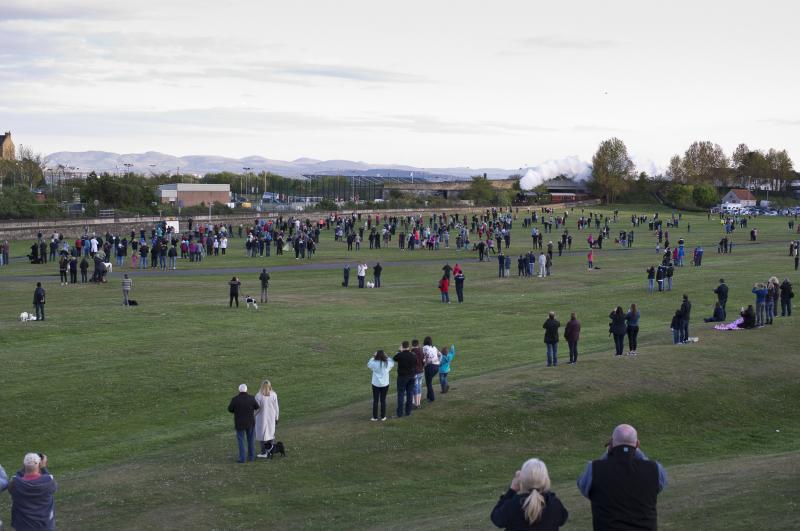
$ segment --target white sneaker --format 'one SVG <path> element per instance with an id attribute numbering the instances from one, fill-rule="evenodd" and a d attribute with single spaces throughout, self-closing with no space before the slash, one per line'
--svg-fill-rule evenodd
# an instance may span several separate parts
<path id="1" fill-rule="evenodd" d="M 376 418 L 372 418 L 369 420 L 374 421 L 372 422 L 379 420 Z"/>
<path id="2" fill-rule="evenodd" d="M 256 457 L 261 458 L 267 458 L 268 456 L 269 455 L 265 453 L 263 454 L 257 454 Z"/>
<path id="3" fill-rule="evenodd" d="M 387 417 L 384 417 L 379 420 L 383 421 L 386 421 L 387 419 Z"/>

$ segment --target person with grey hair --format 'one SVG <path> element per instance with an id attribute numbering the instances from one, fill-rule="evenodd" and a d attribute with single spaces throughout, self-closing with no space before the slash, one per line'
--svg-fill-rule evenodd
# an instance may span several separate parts
<path id="1" fill-rule="evenodd" d="M 255 425 L 255 412 L 260 409 L 260 405 L 252 395 L 248 394 L 248 389 L 247 385 L 243 383 L 238 388 L 239 394 L 231 399 L 228 407 L 228 411 L 233 414 L 239 454 L 237 463 L 245 463 L 245 438 L 247 441 L 248 455 L 247 456 L 249 461 L 255 461 L 255 454 L 254 433 Z"/>
<path id="2" fill-rule="evenodd" d="M 577 483 L 580 493 L 591 501 L 593 529 L 641 530 L 645 529 L 655 531 L 657 527 L 657 512 L 656 508 L 657 496 L 667 485 L 667 478 L 665 470 L 658 462 L 649 460 L 641 450 L 637 432 L 633 425 L 621 424 L 614 428 L 611 438 L 607 443 L 607 449 L 599 459 L 588 463 Z"/>
<path id="3" fill-rule="evenodd" d="M 55 529 L 55 513 L 54 494 L 58 488 L 56 481 L 46 468 L 48 460 L 46 455 L 35 453 L 29 453 L 24 456 L 23 469 L 18 472 L 9 484 L 8 489 L 12 499 L 12 517 L 11 524 L 13 528 L 18 530 L 29 529 Z M 5 476 L 4 471 L 0 470 L 0 476 Z"/>

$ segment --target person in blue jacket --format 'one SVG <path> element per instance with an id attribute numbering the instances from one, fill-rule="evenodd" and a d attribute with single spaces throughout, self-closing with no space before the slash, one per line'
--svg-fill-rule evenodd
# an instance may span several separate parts
<path id="1" fill-rule="evenodd" d="M 451 364 L 455 356 L 455 346 L 452 344 L 446 354 L 444 349 L 442 349 L 443 354 L 440 361 L 439 376 L 439 380 L 441 387 L 441 392 L 446 394 L 449 390 L 448 376 L 451 370 Z"/>
<path id="2" fill-rule="evenodd" d="M 766 286 L 762 283 L 756 283 L 751 292 L 756 295 L 755 313 L 756 317 L 756 327 L 764 326 L 765 320 L 765 312 L 767 291 Z"/>

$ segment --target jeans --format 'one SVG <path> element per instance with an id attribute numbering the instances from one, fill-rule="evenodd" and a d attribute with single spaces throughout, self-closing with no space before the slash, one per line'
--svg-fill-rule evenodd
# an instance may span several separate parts
<path id="1" fill-rule="evenodd" d="M 422 373 L 416 373 L 414 377 L 413 392 L 414 395 L 421 395 L 422 381 L 424 376 L 424 372 Z"/>
<path id="2" fill-rule="evenodd" d="M 244 430 L 236 430 L 236 434 L 239 453 L 238 462 L 242 463 L 245 462 L 245 446 L 244 448 L 245 436 L 247 440 L 248 460 L 255 461 L 254 427 Z"/>
<path id="3" fill-rule="evenodd" d="M 680 337 L 680 341 L 684 343 L 688 341 L 689 329 L 689 324 L 688 320 L 681 320 Z"/>
<path id="4" fill-rule="evenodd" d="M 775 316 L 775 301 L 766 301 L 766 323 L 772 324 L 773 320 Z"/>
<path id="5" fill-rule="evenodd" d="M 557 365 L 557 351 L 558 343 L 546 343 L 547 351 L 547 365 L 548 367 Z"/>
<path id="6" fill-rule="evenodd" d="M 139 263 L 140 269 L 146 269 L 147 267 L 147 258 L 145 257 L 141 257 Z"/>
<path id="7" fill-rule="evenodd" d="M 431 402 L 435 400 L 435 396 L 433 386 L 433 380 L 436 374 L 438 374 L 439 369 L 439 365 L 429 364 L 425 366 L 425 371 L 424 373 L 427 391 L 427 399 Z"/>
<path id="8" fill-rule="evenodd" d="M 577 362 L 578 354 L 577 341 L 573 342 L 568 340 L 569 356 L 569 361 L 573 364 Z"/>
<path id="9" fill-rule="evenodd" d="M 791 312 L 792 308 L 791 301 L 790 299 L 786 300 L 781 299 L 781 315 L 782 317 L 787 316 L 791 316 Z"/>
<path id="10" fill-rule="evenodd" d="M 373 398 L 372 411 L 372 418 L 374 419 L 386 417 L 386 399 L 389 387 L 388 385 L 384 387 L 377 387 L 372 385 Z M 378 417 L 378 406 L 380 402 L 380 417 Z"/>
<path id="11" fill-rule="evenodd" d="M 442 392 L 447 392 L 447 390 L 449 386 L 447 377 L 448 377 L 449 372 L 439 372 L 439 380 Z"/>
<path id="12" fill-rule="evenodd" d="M 756 315 L 756 326 L 763 326 L 765 321 L 765 302 L 756 303 L 756 307 L 755 311 Z"/>
<path id="13" fill-rule="evenodd" d="M 404 396 L 405 398 L 405 415 L 410 416 L 412 411 L 414 383 L 414 376 L 397 376 L 397 409 L 396 413 L 398 418 L 403 416 L 403 408 Z"/>
<path id="14" fill-rule="evenodd" d="M 667 277 L 667 290 L 670 291 L 672 290 L 672 277 Z"/>
<path id="15" fill-rule="evenodd" d="M 118 266 L 122 266 L 123 264 L 123 256 L 121 255 L 117 255 L 116 258 L 116 263 Z"/>
<path id="16" fill-rule="evenodd" d="M 629 349 L 631 351 L 637 351 L 637 339 L 639 330 L 639 326 L 629 326 L 627 330 Z"/>
<path id="17" fill-rule="evenodd" d="M 654 289 L 654 279 L 648 279 L 648 293 L 653 293 Z"/>
<path id="18" fill-rule="evenodd" d="M 456 285 L 456 290 L 457 298 L 459 303 L 463 303 L 463 286 Z"/>
<path id="19" fill-rule="evenodd" d="M 374 279 L 375 288 L 380 288 L 381 286 L 381 279 L 380 275 L 376 275 L 375 274 Z"/>
<path id="20" fill-rule="evenodd" d="M 449 303 L 449 292 L 441 292 L 441 299 L 443 303 Z"/>
<path id="21" fill-rule="evenodd" d="M 365 277 L 363 276 L 358 276 L 358 287 L 360 288 L 364 288 L 365 286 L 365 281 L 364 283 Z"/>
<path id="22" fill-rule="evenodd" d="M 677 344 L 680 343 L 680 328 L 676 329 L 672 329 L 673 339 L 673 344 Z"/>
<path id="23" fill-rule="evenodd" d="M 614 333 L 613 335 L 615 346 L 615 355 L 622 355 L 624 348 L 624 342 L 625 334 L 618 334 Z"/>
<path id="24" fill-rule="evenodd" d="M 35 311 L 37 320 L 45 320 L 44 304 L 42 303 L 35 303 Z"/>
<path id="25" fill-rule="evenodd" d="M 169 269 L 175 270 L 176 269 L 177 257 L 175 256 L 170 256 L 169 259 Z"/>
<path id="26" fill-rule="evenodd" d="M 130 291 L 128 290 L 123 290 L 123 305 L 128 306 L 129 304 L 129 295 Z"/>

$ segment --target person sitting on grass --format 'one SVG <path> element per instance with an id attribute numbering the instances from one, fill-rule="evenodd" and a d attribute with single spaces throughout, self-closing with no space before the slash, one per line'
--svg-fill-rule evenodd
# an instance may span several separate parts
<path id="1" fill-rule="evenodd" d="M 712 316 L 708 318 L 704 318 L 704 322 L 720 322 L 724 321 L 725 317 L 723 310 L 719 301 L 716 301 Z"/>
<path id="2" fill-rule="evenodd" d="M 490 516 L 492 523 L 499 528 L 503 528 L 507 530 L 557 530 L 567 521 L 569 513 L 554 492 L 550 490 L 550 480 L 546 464 L 539 459 L 533 458 L 525 462 L 520 470 L 516 472 L 507 492 L 500 497 Z"/>
<path id="3" fill-rule="evenodd" d="M 756 314 L 753 305 L 749 305 L 746 309 L 743 307 L 740 314 L 743 320 L 738 326 L 740 328 L 747 329 L 751 329 L 756 327 Z"/>

